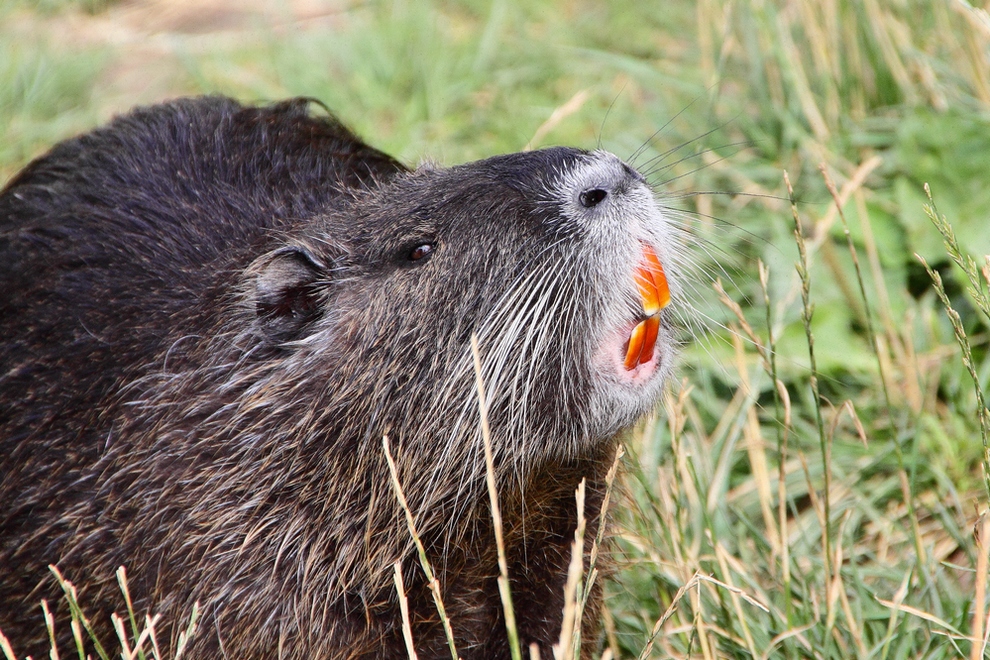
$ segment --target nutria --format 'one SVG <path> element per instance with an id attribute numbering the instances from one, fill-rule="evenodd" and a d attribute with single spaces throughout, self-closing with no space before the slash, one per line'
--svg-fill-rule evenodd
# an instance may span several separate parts
<path id="1" fill-rule="evenodd" d="M 136 611 L 163 613 L 157 637 L 173 642 L 196 601 L 202 614 L 188 658 L 406 658 L 391 565 L 401 559 L 419 658 L 449 657 L 446 642 L 388 477 L 381 437 L 388 434 L 406 496 L 435 569 L 462 658 L 507 658 L 470 339 L 479 337 L 514 602 L 523 648 L 535 642 L 547 659 L 559 633 L 565 577 L 576 520 L 574 489 L 586 477 L 590 535 L 594 533 L 608 469 L 620 434 L 655 406 L 675 348 L 667 300 L 678 297 L 675 240 L 642 176 L 611 154 L 559 148 L 505 155 L 447 169 L 427 165 L 413 171 L 364 143 L 308 99 L 251 108 L 225 98 L 208 96 L 139 109 L 89 134 L 61 143 L 15 176 L 0 195 L 0 625 L 20 654 L 48 655 L 40 599 L 59 600 L 50 563 L 81 588 L 80 598 L 98 630 L 109 631 L 108 613 L 125 611 L 113 571 L 126 565 Z M 69 635 L 64 616 L 55 629 Z"/>

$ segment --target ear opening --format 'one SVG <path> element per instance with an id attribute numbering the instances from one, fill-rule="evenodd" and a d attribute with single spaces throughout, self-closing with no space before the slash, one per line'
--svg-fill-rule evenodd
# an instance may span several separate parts
<path id="1" fill-rule="evenodd" d="M 254 283 L 254 303 L 259 324 L 264 336 L 274 343 L 284 343 L 300 338 L 311 324 L 321 316 L 321 294 L 319 284 L 327 269 L 305 248 L 292 246 L 280 249 L 266 256 L 256 271 Z"/>

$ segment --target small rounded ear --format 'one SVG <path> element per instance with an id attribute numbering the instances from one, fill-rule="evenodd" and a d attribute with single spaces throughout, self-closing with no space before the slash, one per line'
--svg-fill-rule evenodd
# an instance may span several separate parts
<path id="1" fill-rule="evenodd" d="M 264 335 L 274 343 L 282 343 L 299 338 L 307 327 L 321 315 L 318 283 L 326 269 L 307 249 L 292 246 L 280 249 L 265 257 L 256 272 L 254 284 L 254 301 L 257 317 Z"/>

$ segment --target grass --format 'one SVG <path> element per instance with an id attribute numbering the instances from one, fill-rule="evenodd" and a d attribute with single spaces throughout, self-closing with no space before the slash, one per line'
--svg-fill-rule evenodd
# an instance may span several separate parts
<path id="1" fill-rule="evenodd" d="M 70 624 L 78 660 L 88 660 L 93 652 L 101 660 L 108 660 L 119 655 L 122 660 L 181 660 L 188 645 L 196 632 L 198 611 L 194 606 L 184 630 L 180 631 L 173 648 L 166 647 L 171 652 L 163 655 L 154 628 L 159 621 L 159 616 L 146 615 L 140 625 L 130 597 L 125 568 L 119 568 L 116 575 L 127 610 L 127 622 L 116 613 L 111 614 L 111 620 L 117 636 L 113 643 L 119 651 L 109 652 L 96 634 L 82 607 L 75 585 L 64 578 L 56 567 L 51 567 L 54 578 L 62 589 L 70 614 Z M 56 643 L 55 623 L 46 601 L 42 600 L 40 604 L 43 611 L 51 647 L 50 658 L 58 660 L 59 655 Z M 0 652 L 6 660 L 17 660 L 17 656 L 7 638 L 0 631 Z"/>
<path id="2" fill-rule="evenodd" d="M 614 496 L 616 569 L 608 576 L 603 652 L 615 658 L 985 658 L 987 554 L 972 532 L 990 501 L 984 394 L 990 376 L 986 254 L 990 254 L 990 159 L 990 18 L 965 2 L 703 0 L 652 7 L 648 3 L 565 1 L 367 2 L 348 7 L 324 20 L 296 21 L 286 6 L 272 20 L 244 19 L 242 29 L 213 35 L 179 30 L 134 42 L 63 38 L 70 21 L 129 20 L 113 2 L 16 2 L 0 6 L 0 174 L 4 180 L 49 145 L 154 96 L 222 91 L 252 101 L 301 94 L 319 97 L 360 133 L 411 164 L 428 157 L 449 164 L 534 145 L 604 146 L 625 158 L 645 146 L 635 163 L 654 183 L 673 219 L 698 236 L 698 265 L 691 281 L 696 323 L 662 413 L 630 437 Z M 154 50 L 149 63 L 170 70 L 164 90 L 115 86 L 136 42 Z M 130 649 L 141 633 L 131 618 Z M 720 278 L 725 299 L 712 286 Z"/>
<path id="3" fill-rule="evenodd" d="M 89 128 L 97 120 L 90 108 L 94 82 L 105 60 L 101 49 L 91 49 L 82 57 L 58 44 L 56 36 L 30 32 L 26 34 L 5 27 L 0 29 L 0 105 L 0 123 L 3 139 L 0 143 L 0 176 L 4 181 L 33 156 L 51 146 L 54 142 Z M 0 5 L 0 25 L 13 25 L 15 13 L 11 7 Z"/>

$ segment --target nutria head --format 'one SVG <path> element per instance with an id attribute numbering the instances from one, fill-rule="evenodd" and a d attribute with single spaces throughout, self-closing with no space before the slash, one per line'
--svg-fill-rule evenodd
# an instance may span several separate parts
<path id="1" fill-rule="evenodd" d="M 378 438 L 385 432 L 457 454 L 459 467 L 468 453 L 476 453 L 476 403 L 469 340 L 473 332 L 480 340 L 498 454 L 518 470 L 542 457 L 575 454 L 622 430 L 654 406 L 675 345 L 664 307 L 677 281 L 661 265 L 673 263 L 675 250 L 670 231 L 642 177 L 611 154 L 560 148 L 497 157 L 448 169 L 425 169 L 395 178 L 380 187 L 355 195 L 292 229 L 282 246 L 263 256 L 245 271 L 246 313 L 238 322 L 258 328 L 257 342 L 281 348 L 264 359 L 289 369 L 289 377 L 319 379 L 331 392 L 354 392 L 346 399 L 347 417 L 355 417 L 354 435 Z M 657 273 L 651 301 L 645 298 L 642 273 Z M 635 330 L 634 349 L 650 344 L 630 359 L 629 343 Z"/>

